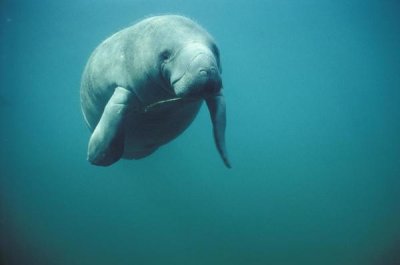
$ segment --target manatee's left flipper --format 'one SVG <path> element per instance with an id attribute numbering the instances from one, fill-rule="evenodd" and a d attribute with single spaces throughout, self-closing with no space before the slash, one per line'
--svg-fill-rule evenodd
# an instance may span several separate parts
<path id="1" fill-rule="evenodd" d="M 90 138 L 88 149 L 88 160 L 93 164 L 103 166 L 109 166 L 120 159 L 124 150 L 124 122 L 128 112 L 129 104 L 133 97 L 133 93 L 122 87 L 117 87 L 106 105 L 102 115 Z"/>
<path id="2" fill-rule="evenodd" d="M 209 110 L 213 126 L 213 131 L 215 143 L 218 151 L 226 167 L 231 168 L 231 165 L 229 161 L 225 143 L 225 139 L 226 117 L 226 107 L 224 98 L 221 92 L 211 96 L 205 99 Z"/>

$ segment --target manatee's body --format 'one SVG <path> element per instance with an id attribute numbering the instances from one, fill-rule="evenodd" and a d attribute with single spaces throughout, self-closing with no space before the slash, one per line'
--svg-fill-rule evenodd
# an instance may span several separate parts
<path id="1" fill-rule="evenodd" d="M 222 87 L 219 52 L 211 36 L 197 24 L 184 17 L 171 15 L 148 18 L 111 36 L 98 46 L 89 59 L 83 74 L 81 86 L 81 105 L 86 122 L 93 133 L 89 141 L 88 156 L 89 161 L 97 165 L 110 165 L 121 158 L 138 159 L 153 153 L 158 147 L 174 139 L 190 125 L 201 107 L 203 100 L 207 102 L 213 123 L 215 140 L 219 151 L 225 163 L 229 167 L 224 141 L 225 119 L 225 105 L 221 91 Z"/>

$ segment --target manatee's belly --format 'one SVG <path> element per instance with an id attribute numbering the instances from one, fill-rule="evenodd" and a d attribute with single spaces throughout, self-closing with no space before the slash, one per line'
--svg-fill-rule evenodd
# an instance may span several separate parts
<path id="1" fill-rule="evenodd" d="M 140 114 L 136 113 L 132 113 L 126 122 L 124 156 L 124 158 L 140 158 L 149 154 L 156 150 L 160 146 L 169 142 L 178 136 L 189 126 L 196 116 L 203 102 L 201 101 L 178 104 L 175 106 L 155 112 L 151 112 Z"/>

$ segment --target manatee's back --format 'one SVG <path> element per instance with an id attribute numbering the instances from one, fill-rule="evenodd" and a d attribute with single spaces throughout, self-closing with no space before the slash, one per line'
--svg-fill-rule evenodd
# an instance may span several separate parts
<path id="1" fill-rule="evenodd" d="M 93 131 L 99 120 L 106 104 L 117 86 L 128 87 L 130 82 L 128 72 L 127 74 L 126 50 L 128 46 L 128 40 L 134 38 L 135 32 L 135 26 L 132 26 L 116 33 L 101 43 L 94 51 L 91 55 L 87 63 L 82 76 L 80 93 L 81 105 L 82 111 L 86 122 L 91 130 Z"/>
<path id="2" fill-rule="evenodd" d="M 135 57 L 143 56 L 141 47 L 145 38 L 150 42 L 155 43 L 149 37 L 156 27 L 155 26 L 159 17 L 152 17 L 143 20 L 132 26 L 124 29 L 114 34 L 102 42 L 93 52 L 88 60 L 82 76 L 80 93 L 81 107 L 85 120 L 92 132 L 99 120 L 106 104 L 110 98 L 116 86 L 121 86 L 127 88 L 131 87 L 133 80 L 139 79 L 142 75 L 140 67 L 133 65 L 134 61 L 143 60 Z"/>

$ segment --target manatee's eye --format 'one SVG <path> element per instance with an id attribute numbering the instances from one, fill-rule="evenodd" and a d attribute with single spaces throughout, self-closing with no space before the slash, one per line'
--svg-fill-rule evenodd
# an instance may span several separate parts
<path id="1" fill-rule="evenodd" d="M 169 50 L 165 50 L 161 53 L 160 58 L 162 61 L 166 61 L 170 59 L 172 54 L 173 53 Z"/>

